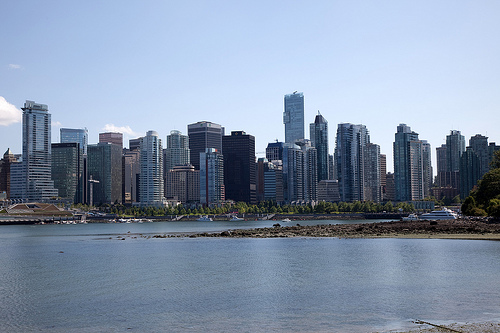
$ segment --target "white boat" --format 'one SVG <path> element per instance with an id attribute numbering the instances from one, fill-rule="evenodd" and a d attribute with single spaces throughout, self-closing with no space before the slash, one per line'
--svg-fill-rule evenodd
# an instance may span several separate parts
<path id="1" fill-rule="evenodd" d="M 411 213 L 413 214 L 409 214 L 407 217 L 403 217 L 402 220 L 405 221 L 418 221 L 419 219 L 419 217 L 415 214 Z"/>
<path id="2" fill-rule="evenodd" d="M 290 222 L 292 221 L 288 218 L 286 218 L 281 221 L 286 223 L 288 222 Z"/>
<path id="3" fill-rule="evenodd" d="M 229 221 L 242 221 L 245 219 L 241 218 L 240 218 L 235 215 L 234 216 L 233 215 Z"/>
<path id="4" fill-rule="evenodd" d="M 209 221 L 213 221 L 213 219 L 209 217 L 207 216 L 209 215 L 204 215 L 206 216 L 199 216 L 201 217 L 196 220 L 199 221 L 206 222 Z"/>
<path id="5" fill-rule="evenodd" d="M 442 210 L 435 210 L 430 213 L 422 214 L 420 217 L 421 220 L 453 220 L 458 218 L 457 214 L 451 210 L 444 207 Z"/>

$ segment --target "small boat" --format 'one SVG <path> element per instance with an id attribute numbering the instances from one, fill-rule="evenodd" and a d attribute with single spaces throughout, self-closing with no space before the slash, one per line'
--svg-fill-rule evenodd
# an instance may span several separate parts
<path id="1" fill-rule="evenodd" d="M 407 217 L 403 217 L 402 220 L 405 221 L 419 221 L 419 217 L 415 214 L 411 213 L 413 214 L 409 214 Z"/>
<path id="2" fill-rule="evenodd" d="M 199 221 L 206 222 L 210 221 L 213 221 L 213 219 L 209 217 L 207 216 L 209 215 L 204 215 L 206 216 L 199 216 L 201 217 L 196 220 Z"/>
<path id="3" fill-rule="evenodd" d="M 288 218 L 286 218 L 282 220 L 282 222 L 287 223 L 287 222 L 291 222 L 292 221 Z"/>
<path id="4" fill-rule="evenodd" d="M 229 221 L 242 221 L 245 219 L 241 218 L 240 218 L 235 215 L 234 216 L 233 215 Z"/>
<path id="5" fill-rule="evenodd" d="M 431 220 L 429 221 L 438 220 L 453 220 L 458 218 L 457 214 L 451 210 L 446 208 L 444 206 L 442 210 L 435 210 L 430 213 L 422 214 L 420 217 L 421 220 Z"/>

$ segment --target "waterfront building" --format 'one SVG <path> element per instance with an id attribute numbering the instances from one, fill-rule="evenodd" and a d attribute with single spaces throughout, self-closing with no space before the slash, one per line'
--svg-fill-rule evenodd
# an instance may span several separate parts
<path id="1" fill-rule="evenodd" d="M 123 203 L 131 204 L 135 202 L 139 202 L 139 186 L 140 164 L 140 144 L 138 149 L 131 150 L 129 149 L 124 151 L 122 158 L 123 164 L 123 171 L 122 182 L 123 186 L 122 191 L 122 199 Z"/>
<path id="2" fill-rule="evenodd" d="M 338 182 L 337 180 L 321 180 L 318 184 L 318 201 L 333 202 L 339 202 L 340 200 L 340 196 Z"/>
<path id="3" fill-rule="evenodd" d="M 194 166 L 196 170 L 200 170 L 200 154 L 205 153 L 207 148 L 213 148 L 217 150 L 219 154 L 223 154 L 222 147 L 222 138 L 224 135 L 224 127 L 218 124 L 206 121 L 201 121 L 196 123 L 188 125 L 188 131 L 190 155 L 190 163 Z"/>
<path id="4" fill-rule="evenodd" d="M 78 143 L 83 155 L 87 155 L 88 137 L 88 131 L 86 128 L 82 129 L 64 128 L 60 128 L 60 143 Z"/>
<path id="5" fill-rule="evenodd" d="M 225 201 L 224 176 L 224 158 L 222 154 L 214 148 L 206 148 L 205 152 L 200 154 L 200 203 L 204 205 L 210 205 L 219 204 Z"/>
<path id="6" fill-rule="evenodd" d="M 381 171 L 380 150 L 380 146 L 376 144 L 372 143 L 366 143 L 364 147 L 364 180 L 363 201 L 381 202 L 382 200 Z"/>
<path id="7" fill-rule="evenodd" d="M 269 200 L 278 203 L 284 202 L 283 183 L 283 165 L 282 160 L 276 160 L 274 161 L 265 161 L 263 166 L 264 168 L 263 172 L 264 184 L 264 200 Z"/>
<path id="8" fill-rule="evenodd" d="M 92 201 L 90 195 L 91 190 L 89 188 L 87 202 L 92 205 L 111 204 L 116 202 L 121 203 L 122 199 L 122 148 L 118 145 L 106 142 L 102 142 L 94 145 L 88 145 L 87 165 L 89 180 L 95 180 L 87 186 L 92 186 Z"/>
<path id="9" fill-rule="evenodd" d="M 170 199 L 174 199 L 179 201 L 183 204 L 196 204 L 200 202 L 200 171 L 195 169 L 193 165 L 185 165 L 181 166 L 175 166 L 166 173 L 165 191 L 167 200 Z"/>
<path id="10" fill-rule="evenodd" d="M 187 135 L 183 135 L 180 131 L 176 130 L 172 130 L 167 137 L 167 143 L 166 147 L 164 151 L 164 171 L 165 173 L 177 166 L 187 165 L 190 164 L 190 159 L 189 138 Z"/>
<path id="11" fill-rule="evenodd" d="M 356 125 L 348 123 L 343 123 L 338 125 L 336 140 L 335 155 L 335 166 L 341 200 L 345 202 L 360 201 L 364 200 L 365 194 L 365 165 L 364 148 L 366 144 L 370 143 L 369 133 L 365 125 Z"/>
<path id="12" fill-rule="evenodd" d="M 464 153 L 463 152 L 460 158 L 460 195 L 463 200 L 468 196 L 470 192 L 482 177 L 481 170 L 481 159 L 471 146 L 469 146 Z"/>
<path id="13" fill-rule="evenodd" d="M 51 116 L 48 110 L 48 106 L 44 104 L 40 104 L 27 100 L 22 108 L 23 112 L 23 142 L 22 163 L 24 163 L 26 194 L 26 200 L 33 202 L 42 202 L 58 197 L 58 191 L 54 187 L 54 183 L 51 178 Z"/>
<path id="14" fill-rule="evenodd" d="M 480 174 L 481 176 L 488 172 L 490 168 L 489 165 L 491 161 L 488 145 L 488 137 L 479 134 L 475 134 L 477 135 L 471 137 L 469 141 L 469 145 L 474 153 L 476 154 L 479 160 L 480 166 Z M 462 161 L 461 164 L 462 167 Z"/>
<path id="15" fill-rule="evenodd" d="M 294 144 L 285 144 L 283 151 L 283 165 L 282 169 L 283 177 L 283 187 L 284 201 L 289 203 L 293 201 L 304 201 L 304 161 L 303 162 L 304 155 L 298 146 Z"/>
<path id="16" fill-rule="evenodd" d="M 396 196 L 395 191 L 394 173 L 390 173 L 390 172 L 386 174 L 386 189 L 384 199 L 384 201 L 395 201 Z"/>
<path id="17" fill-rule="evenodd" d="M 385 199 L 386 187 L 386 175 L 387 171 L 386 156 L 385 154 L 380 154 L 380 177 L 381 195 L 381 200 L 383 201 L 387 200 Z"/>
<path id="18" fill-rule="evenodd" d="M 54 182 L 54 187 L 58 190 L 60 198 L 70 203 L 84 203 L 84 195 L 83 158 L 82 150 L 79 143 L 73 142 L 68 143 L 51 143 L 52 155 L 52 179 Z"/>
<path id="19" fill-rule="evenodd" d="M 161 139 L 156 131 L 148 131 L 142 139 L 140 149 L 140 153 L 139 198 L 141 206 L 165 206 L 164 190 L 163 167 L 163 152 Z"/>
<path id="20" fill-rule="evenodd" d="M 120 148 L 123 148 L 123 134 L 118 132 L 106 132 L 104 133 L 99 133 L 99 143 L 111 143 L 120 146 Z"/>
<path id="21" fill-rule="evenodd" d="M 269 161 L 265 158 L 258 158 L 256 166 L 256 176 L 257 194 L 256 194 L 258 203 L 259 202 L 264 201 L 264 172 L 265 164 Z"/>
<path id="22" fill-rule="evenodd" d="M 27 195 L 26 172 L 26 165 L 22 161 L 22 157 L 16 161 L 10 164 L 10 199 L 19 202 L 23 202 L 27 201 Z"/>
<path id="23" fill-rule="evenodd" d="M 432 153 L 431 145 L 425 140 L 422 140 L 422 156 L 423 178 L 423 194 L 424 198 L 428 198 L 431 194 L 431 190 L 433 182 L 433 173 L 431 157 Z"/>
<path id="24" fill-rule="evenodd" d="M 230 136 L 223 136 L 222 141 L 222 147 L 224 154 L 224 171 L 225 199 L 237 202 L 244 202 L 254 204 L 257 202 L 256 192 L 257 188 L 256 179 L 255 156 L 255 137 L 247 134 L 243 131 L 232 131 Z"/>
<path id="25" fill-rule="evenodd" d="M 394 168 L 395 198 L 396 201 L 403 201 L 422 200 L 424 197 L 423 153 L 423 144 L 418 137 L 418 133 L 411 131 L 411 128 L 405 124 L 400 124 L 397 129 L 393 146 L 394 152 Z"/>
<path id="26" fill-rule="evenodd" d="M 297 145 L 301 148 L 303 165 L 302 169 L 303 171 L 302 179 L 303 179 L 303 192 L 302 196 L 304 201 L 317 201 L 318 168 L 318 164 L 317 149 L 313 147 L 311 141 L 306 139 L 304 139 L 297 141 Z"/>
<path id="27" fill-rule="evenodd" d="M 11 179 L 10 181 L 11 175 L 11 164 L 17 162 L 18 158 L 11 152 L 10 147 L 4 154 L 2 160 L 0 160 L 0 193 L 5 192 L 6 196 L 6 199 L 10 199 Z"/>
<path id="28" fill-rule="evenodd" d="M 285 143 L 293 144 L 297 141 L 305 138 L 304 129 L 305 125 L 304 118 L 304 98 L 303 93 L 294 92 L 294 93 L 285 95 L 284 100 L 284 105 L 283 122 L 285 126 Z"/>
<path id="29" fill-rule="evenodd" d="M 318 181 L 325 180 L 329 180 L 329 160 L 328 129 L 328 122 L 318 111 L 318 115 L 316 115 L 314 123 L 310 123 L 310 137 L 312 146 L 316 148 L 317 152 Z"/>

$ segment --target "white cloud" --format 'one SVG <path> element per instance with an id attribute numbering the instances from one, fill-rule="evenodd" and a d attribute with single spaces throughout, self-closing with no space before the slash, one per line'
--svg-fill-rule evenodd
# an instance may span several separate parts
<path id="1" fill-rule="evenodd" d="M 9 69 L 23 69 L 23 67 L 21 65 L 17 64 L 10 64 L 8 65 Z"/>
<path id="2" fill-rule="evenodd" d="M 52 121 L 51 124 L 51 126 L 58 127 L 62 126 L 61 122 L 57 121 Z"/>
<path id="3" fill-rule="evenodd" d="M 116 126 L 113 124 L 106 124 L 102 130 L 106 132 L 119 132 L 125 134 L 126 134 L 132 137 L 136 137 L 140 136 L 140 134 L 133 131 L 130 127 L 131 126 Z"/>
<path id="4" fill-rule="evenodd" d="M 0 96 L 0 125 L 3 126 L 8 126 L 14 123 L 20 122 L 22 118 L 22 111 L 18 109 L 13 105 L 7 102 L 4 97 Z"/>

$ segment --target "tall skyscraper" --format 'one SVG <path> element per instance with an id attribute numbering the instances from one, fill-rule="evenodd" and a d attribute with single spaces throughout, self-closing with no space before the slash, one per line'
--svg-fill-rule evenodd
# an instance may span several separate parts
<path id="1" fill-rule="evenodd" d="M 190 163 L 195 166 L 196 170 L 200 170 L 200 153 L 205 153 L 207 148 L 214 148 L 221 154 L 223 154 L 222 149 L 222 136 L 224 136 L 224 126 L 206 121 L 203 121 L 188 125 L 188 131 L 190 155 Z"/>
<path id="2" fill-rule="evenodd" d="M 92 187 L 92 200 L 90 200 L 90 189 L 87 202 L 94 205 L 107 204 L 111 204 L 116 202 L 121 203 L 122 199 L 122 148 L 118 145 L 104 142 L 88 146 L 88 150 L 87 165 L 89 178 L 99 182 L 87 185 Z"/>
<path id="3" fill-rule="evenodd" d="M 275 141 L 277 142 L 268 143 L 267 147 L 266 148 L 266 159 L 269 161 L 279 160 L 283 160 L 283 149 L 285 144 L 282 142 Z"/>
<path id="4" fill-rule="evenodd" d="M 26 196 L 29 201 L 45 201 L 58 196 L 58 191 L 54 187 L 54 183 L 51 178 L 51 116 L 48 112 L 48 105 L 40 104 L 27 100 L 22 108 L 23 112 L 23 153 L 22 163 L 24 164 L 26 184 Z"/>
<path id="5" fill-rule="evenodd" d="M 204 152 L 200 154 L 200 203 L 205 205 L 218 204 L 225 200 L 224 179 L 224 157 L 214 148 L 207 148 Z"/>
<path id="6" fill-rule="evenodd" d="M 6 198 L 9 199 L 10 197 L 11 181 L 10 183 L 11 168 L 11 164 L 17 162 L 18 160 L 11 150 L 7 149 L 3 156 L 3 158 L 0 162 L 0 192 L 6 192 Z"/>
<path id="7" fill-rule="evenodd" d="M 304 129 L 305 124 L 304 119 L 304 98 L 303 93 L 294 92 L 294 93 L 285 95 L 284 100 L 284 105 L 283 122 L 285 126 L 285 143 L 293 144 L 297 141 L 305 138 Z"/>
<path id="8" fill-rule="evenodd" d="M 446 147 L 447 147 L 446 151 L 447 171 L 454 172 L 459 171 L 460 167 L 460 158 L 462 154 L 465 150 L 465 139 L 463 135 L 461 135 L 460 131 L 456 130 L 451 130 L 449 135 L 446 138 Z"/>
<path id="9" fill-rule="evenodd" d="M 52 151 L 52 178 L 54 182 L 54 186 L 59 190 L 59 197 L 71 203 L 84 203 L 83 190 L 84 185 L 83 168 L 83 155 L 79 143 L 72 142 L 70 143 L 54 143 L 51 145 Z"/>
<path id="10" fill-rule="evenodd" d="M 183 204 L 196 204 L 200 202 L 200 171 L 195 169 L 193 165 L 186 165 L 182 166 L 176 166 L 167 172 L 166 177 L 165 187 L 166 199 L 175 199 L 179 201 Z"/>
<path id="11" fill-rule="evenodd" d="M 286 143 L 283 150 L 283 166 L 282 170 L 283 178 L 283 189 L 284 201 L 289 203 L 295 201 L 300 201 L 304 200 L 304 169 L 303 171 L 304 164 L 303 159 L 304 155 L 298 146 L 294 144 L 290 144 Z"/>
<path id="12" fill-rule="evenodd" d="M 99 133 L 99 143 L 111 143 L 119 146 L 123 149 L 123 133 L 115 132 L 107 132 L 103 133 Z"/>
<path id="13" fill-rule="evenodd" d="M 318 115 L 316 115 L 314 123 L 310 123 L 310 137 L 312 146 L 316 148 L 317 152 L 318 181 L 325 180 L 329 180 L 329 156 L 328 133 L 328 122 L 318 111 Z"/>
<path id="14" fill-rule="evenodd" d="M 148 131 L 142 140 L 140 150 L 140 164 L 139 189 L 140 193 L 139 197 L 141 205 L 146 206 L 164 206 L 164 190 L 163 167 L 163 153 L 161 139 L 156 131 Z"/>
<path id="15" fill-rule="evenodd" d="M 255 137 L 247 134 L 243 131 L 232 131 L 230 136 L 223 136 L 222 141 L 222 147 L 224 154 L 224 175 L 225 195 L 226 199 L 237 202 L 242 201 L 248 203 L 255 204 L 257 200 L 256 195 L 256 177 L 255 154 Z"/>
<path id="16" fill-rule="evenodd" d="M 484 175 L 485 173 L 489 171 L 489 166 L 491 159 L 489 155 L 488 144 L 488 137 L 479 134 L 475 134 L 477 135 L 471 137 L 469 141 L 469 145 L 474 153 L 478 156 L 480 165 L 480 176 Z"/>
<path id="17" fill-rule="evenodd" d="M 83 155 L 87 155 L 88 137 L 88 131 L 86 128 L 82 129 L 62 128 L 60 130 L 60 143 L 79 143 L 82 150 Z"/>
<path id="18" fill-rule="evenodd" d="M 431 145 L 426 140 L 422 140 L 422 155 L 423 177 L 423 192 L 424 198 L 431 196 L 431 190 L 433 182 L 433 175 L 432 162 L 431 158 L 432 152 Z"/>
<path id="19" fill-rule="evenodd" d="M 126 150 L 123 154 L 122 161 L 123 159 L 123 174 L 122 178 L 123 188 L 122 192 L 123 198 L 124 203 L 129 203 L 139 202 L 139 190 L 140 160 L 140 143 L 138 149 L 132 150 Z"/>
<path id="20" fill-rule="evenodd" d="M 302 139 L 297 142 L 297 144 L 301 149 L 303 165 L 302 169 L 303 171 L 302 179 L 303 181 L 303 192 L 302 196 L 303 200 L 308 201 L 317 201 L 318 170 L 318 162 L 317 149 L 311 145 L 311 141 L 306 139 Z"/>
<path id="21" fill-rule="evenodd" d="M 281 204 L 284 200 L 283 187 L 283 175 L 282 160 L 276 160 L 272 162 L 264 162 L 263 174 L 264 182 L 263 180 L 264 194 L 264 200 L 270 200 Z"/>
<path id="22" fill-rule="evenodd" d="M 348 123 L 343 123 L 338 125 L 336 140 L 335 155 L 335 162 L 336 174 L 338 181 L 341 201 L 347 202 L 364 200 L 365 165 L 364 148 L 366 144 L 370 143 L 369 133 L 365 125 L 356 125 Z"/>
<path id="23" fill-rule="evenodd" d="M 469 145 L 464 153 L 463 152 L 460 158 L 460 195 L 462 199 L 465 199 L 473 188 L 477 184 L 481 177 L 481 161 L 479 157 Z"/>
<path id="24" fill-rule="evenodd" d="M 382 201 L 382 189 L 380 177 L 381 175 L 380 146 L 376 144 L 372 143 L 367 143 L 364 147 L 364 194 L 363 201 L 369 201 L 378 202 Z"/>
<path id="25" fill-rule="evenodd" d="M 187 165 L 190 164 L 190 158 L 189 139 L 187 135 L 183 135 L 180 131 L 176 130 L 172 130 L 167 137 L 167 145 L 165 149 L 164 164 L 164 172 L 167 172 L 177 166 Z"/>

